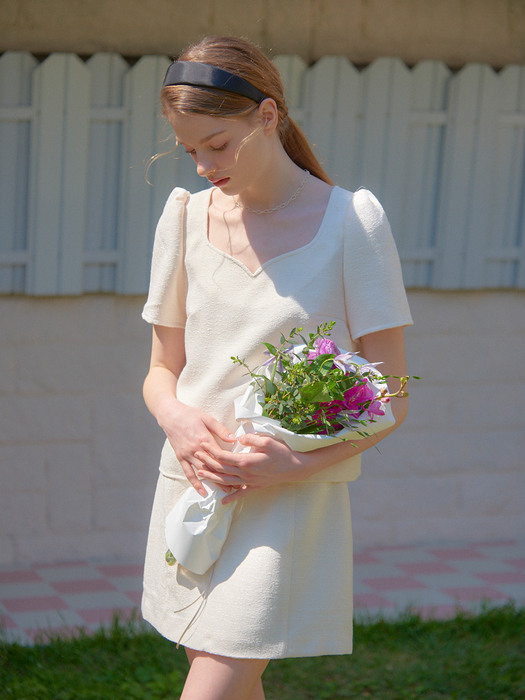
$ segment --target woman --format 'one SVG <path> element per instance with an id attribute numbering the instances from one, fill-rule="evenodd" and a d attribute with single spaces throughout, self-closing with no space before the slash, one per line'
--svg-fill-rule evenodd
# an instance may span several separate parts
<path id="1" fill-rule="evenodd" d="M 278 344 L 281 334 L 301 325 L 307 334 L 326 321 L 336 320 L 332 338 L 342 350 L 357 350 L 371 362 L 381 361 L 384 374 L 406 375 L 403 327 L 411 323 L 396 250 L 384 212 L 372 194 L 364 190 L 352 193 L 333 186 L 298 128 L 288 116 L 278 71 L 258 49 L 241 39 L 210 37 L 189 48 L 169 67 L 161 94 L 164 111 L 180 144 L 194 161 L 199 175 L 208 179 L 212 187 L 194 195 L 176 187 L 168 200 L 156 233 L 150 290 L 143 317 L 153 325 L 152 363 L 143 389 L 147 406 L 166 434 L 146 556 L 143 614 L 165 637 L 184 644 L 191 665 L 182 696 L 183 700 L 259 700 L 264 698 L 261 676 L 270 658 L 350 653 L 352 648 L 352 544 L 347 482 L 360 474 L 360 453 L 393 431 L 393 427 L 354 445 L 343 442 L 307 453 L 295 453 L 282 443 L 261 435 L 244 435 L 241 442 L 252 450 L 233 454 L 235 423 L 232 401 L 243 393 L 248 379 L 230 357 L 239 355 L 251 368 L 263 363 L 262 341 Z M 239 501 L 228 538 L 217 563 L 202 577 L 165 561 L 164 523 L 166 515 L 189 484 L 203 494 L 202 478 L 216 482 L 228 492 L 225 501 Z M 393 402 L 397 428 L 406 416 L 406 398 Z"/>

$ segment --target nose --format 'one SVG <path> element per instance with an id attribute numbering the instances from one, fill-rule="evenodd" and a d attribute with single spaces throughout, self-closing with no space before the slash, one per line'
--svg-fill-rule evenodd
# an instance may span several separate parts
<path id="1" fill-rule="evenodd" d="M 202 177 L 206 177 L 214 171 L 214 166 L 210 159 L 200 156 L 197 160 L 196 164 L 197 174 Z"/>

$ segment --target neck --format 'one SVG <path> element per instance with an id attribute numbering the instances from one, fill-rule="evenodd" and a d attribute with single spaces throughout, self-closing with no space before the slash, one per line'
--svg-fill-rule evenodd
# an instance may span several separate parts
<path id="1" fill-rule="evenodd" d="M 305 184 L 305 171 L 295 164 L 285 153 L 284 158 L 274 165 L 270 165 L 261 172 L 261 174 L 251 186 L 234 197 L 236 206 L 249 212 L 256 213 L 269 213 L 291 203 L 295 199 L 294 195 L 299 196 L 301 191 Z"/>

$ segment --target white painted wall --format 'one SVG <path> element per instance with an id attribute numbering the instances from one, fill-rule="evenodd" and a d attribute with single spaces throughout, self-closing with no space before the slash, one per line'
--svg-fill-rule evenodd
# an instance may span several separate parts
<path id="1" fill-rule="evenodd" d="M 142 403 L 141 384 L 148 365 L 150 328 L 139 318 L 143 297 L 98 296 L 0 299 L 0 565 L 97 557 L 118 559 L 142 557 L 163 436 Z M 482 540 L 525 536 L 523 497 L 525 493 L 525 419 L 521 406 L 524 390 L 525 292 L 453 292 L 411 291 L 409 295 L 416 325 L 406 332 L 411 373 L 423 376 L 423 382 L 413 383 L 411 413 L 400 431 L 381 444 L 381 455 L 372 449 L 364 457 L 363 477 L 351 486 L 356 546 L 465 539 Z"/>

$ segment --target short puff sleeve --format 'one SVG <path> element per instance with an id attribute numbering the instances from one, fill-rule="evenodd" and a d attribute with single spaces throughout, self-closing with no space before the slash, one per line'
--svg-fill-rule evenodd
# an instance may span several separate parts
<path id="1" fill-rule="evenodd" d="M 366 334 L 394 327 L 412 325 L 412 321 L 402 277 L 401 264 L 388 220 L 380 203 L 370 191 L 362 189 L 355 192 L 349 202 L 344 225 L 344 279 L 347 320 L 353 340 Z"/>
<path id="2" fill-rule="evenodd" d="M 186 301 L 187 285 L 184 264 L 184 235 L 186 219 L 186 204 L 189 198 L 189 192 L 181 188 L 175 188 L 169 196 L 157 226 L 154 243 L 152 259 L 149 293 L 142 315 L 147 322 L 158 325 L 172 327 L 184 328 L 186 321 Z"/>

